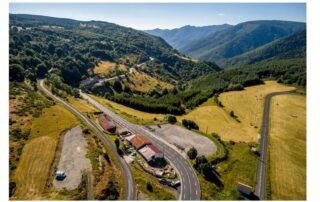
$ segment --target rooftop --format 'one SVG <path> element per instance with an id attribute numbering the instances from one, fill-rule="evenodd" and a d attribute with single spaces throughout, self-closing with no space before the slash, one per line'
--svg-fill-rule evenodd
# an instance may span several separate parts
<path id="1" fill-rule="evenodd" d="M 149 140 L 143 136 L 141 135 L 136 135 L 135 137 L 130 140 L 131 144 L 137 149 L 139 149 L 144 146 L 147 145 L 151 144 Z"/>

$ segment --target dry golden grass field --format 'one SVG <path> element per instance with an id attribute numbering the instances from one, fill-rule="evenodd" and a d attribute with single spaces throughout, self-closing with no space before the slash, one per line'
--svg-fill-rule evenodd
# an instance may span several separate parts
<path id="1" fill-rule="evenodd" d="M 98 112 L 99 110 L 97 109 L 89 103 L 88 102 L 88 101 L 81 99 L 70 96 L 68 98 L 69 103 L 79 110 L 79 111 L 83 113 L 94 112 Z"/>
<path id="2" fill-rule="evenodd" d="M 55 155 L 56 146 L 57 146 L 60 134 L 65 130 L 80 123 L 75 116 L 61 105 L 57 104 L 57 105 L 44 109 L 40 117 L 33 120 L 31 128 L 30 140 L 26 144 L 24 148 L 18 165 L 14 177 L 17 184 L 17 189 L 12 199 L 22 199 L 26 200 L 31 199 L 43 199 L 42 195 L 45 188 L 47 178 L 48 178 L 50 167 Z"/>
<path id="3" fill-rule="evenodd" d="M 145 73 L 139 71 L 133 70 L 132 74 L 130 74 L 128 78 L 122 81 L 131 88 L 137 91 L 144 92 L 148 92 L 154 89 L 165 89 L 163 88 L 172 89 L 173 87 L 173 85 L 169 83 L 162 81 L 154 77 L 152 77 L 148 75 Z"/>
<path id="4" fill-rule="evenodd" d="M 253 141 L 257 141 L 259 137 L 259 132 L 262 120 L 263 107 L 264 103 L 264 98 L 268 93 L 281 91 L 292 90 L 295 88 L 279 84 L 275 81 L 266 81 L 264 85 L 260 85 L 246 88 L 241 91 L 234 91 L 223 93 L 219 96 L 219 99 L 225 107 L 221 108 L 215 105 L 210 98 L 207 102 L 183 116 L 177 117 L 180 122 L 183 119 L 189 119 L 194 121 L 199 125 L 200 131 L 210 133 L 215 132 L 219 134 L 223 140 L 243 141 L 248 142 Z M 240 121 L 238 122 L 228 114 L 232 109 Z"/>
<path id="5" fill-rule="evenodd" d="M 269 143 L 270 165 L 271 196 L 272 200 L 306 200 L 306 96 L 288 95 L 281 95 L 272 98 L 271 104 L 270 125 L 270 139 Z"/>
<path id="6" fill-rule="evenodd" d="M 91 97 L 101 103 L 105 105 L 117 113 L 121 116 L 132 122 L 136 123 L 141 124 L 153 123 L 155 117 L 158 121 L 162 121 L 165 115 L 163 114 L 159 114 L 144 112 L 125 106 L 109 100 L 96 96 L 92 95 L 88 95 Z"/>
<path id="7" fill-rule="evenodd" d="M 95 67 L 93 71 L 94 71 L 95 74 L 99 74 L 102 75 L 106 73 L 115 71 L 116 67 L 116 63 L 107 61 L 103 61 L 99 63 L 98 66 Z M 119 64 L 119 71 L 122 72 L 126 72 L 127 70 L 126 66 L 122 64 Z"/>

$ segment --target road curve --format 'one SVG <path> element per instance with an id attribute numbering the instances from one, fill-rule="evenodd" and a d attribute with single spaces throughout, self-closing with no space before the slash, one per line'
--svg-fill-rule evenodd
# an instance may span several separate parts
<path id="1" fill-rule="evenodd" d="M 105 136 L 103 132 L 89 119 L 85 116 L 79 111 L 70 104 L 69 103 L 54 95 L 44 86 L 44 80 L 40 80 L 40 88 L 47 94 L 55 99 L 61 103 L 70 110 L 81 119 L 88 124 L 95 133 L 100 136 L 101 140 L 107 145 L 114 154 L 118 161 L 122 170 L 122 174 L 124 175 L 125 183 L 125 197 L 124 195 L 125 200 L 135 200 L 136 193 L 135 188 L 135 184 L 134 179 L 128 164 L 127 164 L 123 158 L 119 156 L 116 149 L 112 144 Z"/>
<path id="2" fill-rule="evenodd" d="M 267 152 L 268 140 L 270 112 L 270 108 L 271 98 L 274 96 L 286 94 L 293 94 L 295 90 L 291 91 L 276 92 L 268 94 L 265 99 L 264 108 L 263 119 L 262 126 L 261 130 L 262 130 L 260 141 L 260 158 L 258 162 L 258 167 L 256 176 L 256 180 L 255 195 L 261 200 L 265 200 L 265 176 L 267 160 Z"/>
<path id="3" fill-rule="evenodd" d="M 115 123 L 119 126 L 125 127 L 129 130 L 134 133 L 143 135 L 149 138 L 153 144 L 154 144 L 164 152 L 165 157 L 176 169 L 180 177 L 181 185 L 181 190 L 179 200 L 200 200 L 201 196 L 201 192 L 199 182 L 197 178 L 196 174 L 187 160 L 174 149 L 170 146 L 163 140 L 156 137 L 153 133 L 149 131 L 143 126 L 134 124 L 124 119 L 118 115 L 84 93 L 80 92 L 80 96 L 87 100 L 97 108 L 112 118 Z"/>

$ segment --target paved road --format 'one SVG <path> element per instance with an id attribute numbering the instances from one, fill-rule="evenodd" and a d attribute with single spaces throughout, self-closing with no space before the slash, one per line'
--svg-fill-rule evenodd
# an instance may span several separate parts
<path id="1" fill-rule="evenodd" d="M 44 80 L 40 80 L 40 87 L 45 93 L 54 98 L 65 106 L 75 114 L 81 119 L 88 124 L 95 133 L 100 136 L 101 139 L 110 149 L 112 151 L 119 162 L 122 170 L 122 174 L 124 175 L 125 183 L 125 197 L 124 195 L 125 200 L 135 200 L 136 191 L 135 190 L 135 185 L 133 177 L 130 169 L 128 165 L 123 158 L 119 156 L 116 149 L 112 144 L 105 136 L 103 132 L 89 119 L 85 116 L 79 111 L 70 104 L 69 103 L 54 95 L 44 86 Z"/>
<path id="2" fill-rule="evenodd" d="M 200 200 L 201 195 L 200 186 L 196 174 L 191 166 L 188 161 L 173 148 L 167 143 L 163 140 L 155 136 L 152 132 L 148 131 L 145 127 L 131 123 L 113 112 L 84 93 L 80 92 L 81 97 L 87 100 L 101 111 L 108 115 L 112 118 L 116 125 L 127 128 L 129 130 L 134 133 L 143 135 L 149 138 L 149 140 L 164 152 L 165 157 L 176 169 L 180 177 L 181 185 L 181 192 L 178 200 Z"/>
<path id="3" fill-rule="evenodd" d="M 263 123 L 262 128 L 262 133 L 260 141 L 260 158 L 258 164 L 258 168 L 257 172 L 256 181 L 255 195 L 261 200 L 265 200 L 265 177 L 267 158 L 267 149 L 268 143 L 269 123 L 270 104 L 272 96 L 287 94 L 292 94 L 295 92 L 293 91 L 286 91 L 282 92 L 279 92 L 271 93 L 266 96 L 264 107 Z"/>
<path id="4" fill-rule="evenodd" d="M 132 74 L 134 70 L 134 68 L 130 68 L 129 71 L 129 73 L 127 73 L 116 76 L 109 78 L 101 79 L 99 80 L 99 84 L 101 84 L 105 82 L 106 81 L 110 81 L 115 80 L 119 78 L 123 78 L 127 76 L 125 75 Z"/>

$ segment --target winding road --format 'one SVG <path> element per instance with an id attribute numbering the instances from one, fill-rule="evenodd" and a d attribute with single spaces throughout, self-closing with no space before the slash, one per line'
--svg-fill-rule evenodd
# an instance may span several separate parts
<path id="1" fill-rule="evenodd" d="M 54 95 L 46 88 L 44 84 L 44 80 L 40 80 L 40 87 L 45 93 L 51 97 L 52 97 L 61 103 L 70 110 L 81 119 L 88 124 L 95 133 L 100 136 L 101 140 L 108 146 L 118 161 L 122 170 L 122 174 L 124 175 L 125 183 L 125 194 L 124 199 L 127 200 L 135 200 L 136 193 L 135 188 L 135 184 L 134 179 L 128 164 L 127 164 L 123 158 L 119 156 L 116 149 L 112 144 L 105 136 L 103 132 L 89 119 L 85 116 L 79 111 L 70 104 L 69 103 Z"/>
<path id="2" fill-rule="evenodd" d="M 80 96 L 86 100 L 87 100 L 98 109 L 106 114 L 112 118 L 116 125 L 127 128 L 130 131 L 136 134 L 140 134 L 148 137 L 151 142 L 164 152 L 165 158 L 169 161 L 171 165 L 175 167 L 177 172 L 180 177 L 181 185 L 181 190 L 179 200 L 200 200 L 201 194 L 199 182 L 197 176 L 195 172 L 187 160 L 170 145 L 163 140 L 157 137 L 151 132 L 144 127 L 143 126 L 134 124 L 124 119 L 118 115 L 84 93 L 80 92 Z"/>
<path id="3" fill-rule="evenodd" d="M 292 91 L 275 92 L 267 95 L 265 100 L 264 107 L 263 122 L 261 130 L 262 130 L 260 142 L 260 158 L 258 162 L 258 168 L 256 178 L 256 182 L 255 195 L 261 200 L 265 200 L 265 176 L 267 160 L 267 154 L 268 138 L 269 128 L 270 110 L 270 106 L 271 100 L 273 96 L 288 94 L 292 94 L 295 93 L 294 90 Z"/>

